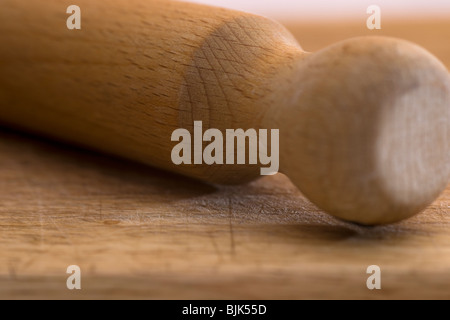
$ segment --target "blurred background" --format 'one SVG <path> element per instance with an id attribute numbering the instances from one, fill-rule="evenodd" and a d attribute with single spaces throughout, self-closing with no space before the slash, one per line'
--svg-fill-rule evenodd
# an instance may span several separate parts
<path id="1" fill-rule="evenodd" d="M 304 50 L 312 52 L 338 41 L 357 36 L 387 36 L 405 39 L 416 43 L 424 47 L 438 57 L 450 69 L 450 0 L 341 0 L 337 1 L 329 0 L 316 0 L 312 1 L 296 0 L 190 0 L 189 1 L 239 10 L 261 15 L 277 20 L 289 29 L 296 37 Z M 367 8 L 372 5 L 380 6 L 381 13 L 381 30 L 368 30 L 366 23 L 368 17 Z"/>
<path id="2" fill-rule="evenodd" d="M 342 0 L 317 0 L 313 1 L 297 0 L 193 0 L 190 2 L 195 2 L 208 4 L 250 12 L 277 19 L 287 19 L 310 20 L 335 18 L 336 19 L 349 18 L 364 19 L 367 7 L 371 5 L 378 5 L 382 10 L 382 14 L 387 18 L 397 18 L 399 19 L 437 17 L 450 17 L 450 0 Z"/>

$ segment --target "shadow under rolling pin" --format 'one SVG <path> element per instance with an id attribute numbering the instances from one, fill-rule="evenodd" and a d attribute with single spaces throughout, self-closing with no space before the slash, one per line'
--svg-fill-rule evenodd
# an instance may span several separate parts
<path id="1" fill-rule="evenodd" d="M 204 128 L 280 129 L 280 169 L 315 205 L 340 218 L 364 224 L 379 224 L 395 222 L 418 213 L 434 200 L 445 187 L 449 179 L 450 103 L 450 82 L 447 70 L 436 58 L 422 48 L 402 40 L 375 37 L 359 38 L 341 42 L 313 54 L 305 53 L 288 31 L 273 21 L 254 15 L 195 4 L 148 0 L 76 1 L 82 10 L 82 30 L 66 29 L 66 1 L 3 0 L 0 16 L 0 121 L 5 124 L 216 183 L 244 183 L 259 176 L 259 167 L 246 165 L 174 165 L 171 161 L 171 133 L 178 128 L 192 129 L 194 120 L 202 121 Z"/>

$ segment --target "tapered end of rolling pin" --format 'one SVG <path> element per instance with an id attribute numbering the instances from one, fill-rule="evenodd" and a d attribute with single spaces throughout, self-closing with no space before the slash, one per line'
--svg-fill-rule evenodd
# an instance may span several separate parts
<path id="1" fill-rule="evenodd" d="M 420 212 L 434 200 L 446 186 L 449 179 L 450 109 L 450 81 L 448 72 L 438 60 L 424 49 L 408 42 L 389 38 L 369 37 L 344 41 L 309 56 L 300 63 L 294 72 L 292 83 L 300 84 L 293 88 L 284 115 L 277 114 L 283 125 L 281 153 L 283 170 L 310 200 L 329 213 L 346 220 L 369 225 L 396 222 Z"/>

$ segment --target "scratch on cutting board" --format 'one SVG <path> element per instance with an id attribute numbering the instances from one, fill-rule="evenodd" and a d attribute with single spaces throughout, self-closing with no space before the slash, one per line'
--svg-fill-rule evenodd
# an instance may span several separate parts
<path id="1" fill-rule="evenodd" d="M 232 203 L 231 196 L 228 196 L 228 207 L 229 219 L 230 237 L 230 243 L 231 255 L 234 256 L 236 255 L 236 247 L 234 235 L 232 219 L 233 218 L 232 207 Z"/>
<path id="2" fill-rule="evenodd" d="M 209 232 L 207 233 L 210 239 L 216 255 L 218 258 L 219 265 L 223 260 L 223 257 L 221 251 L 220 251 L 216 241 L 212 232 Z"/>

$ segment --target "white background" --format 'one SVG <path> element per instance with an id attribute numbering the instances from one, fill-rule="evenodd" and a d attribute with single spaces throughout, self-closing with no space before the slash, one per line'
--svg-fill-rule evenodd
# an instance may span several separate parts
<path id="1" fill-rule="evenodd" d="M 450 20 L 450 0 L 374 0 L 370 1 L 364 0 L 265 0 L 188 0 L 191 2 L 195 2 L 208 4 L 245 11 L 273 18 L 284 18 L 308 20 L 312 19 L 331 18 L 339 19 L 358 18 L 367 19 L 366 10 L 368 6 L 374 4 L 380 6 L 381 10 L 382 16 L 400 19 L 415 18 L 421 17 L 428 18 L 433 16 L 438 17 L 448 17 Z"/>

